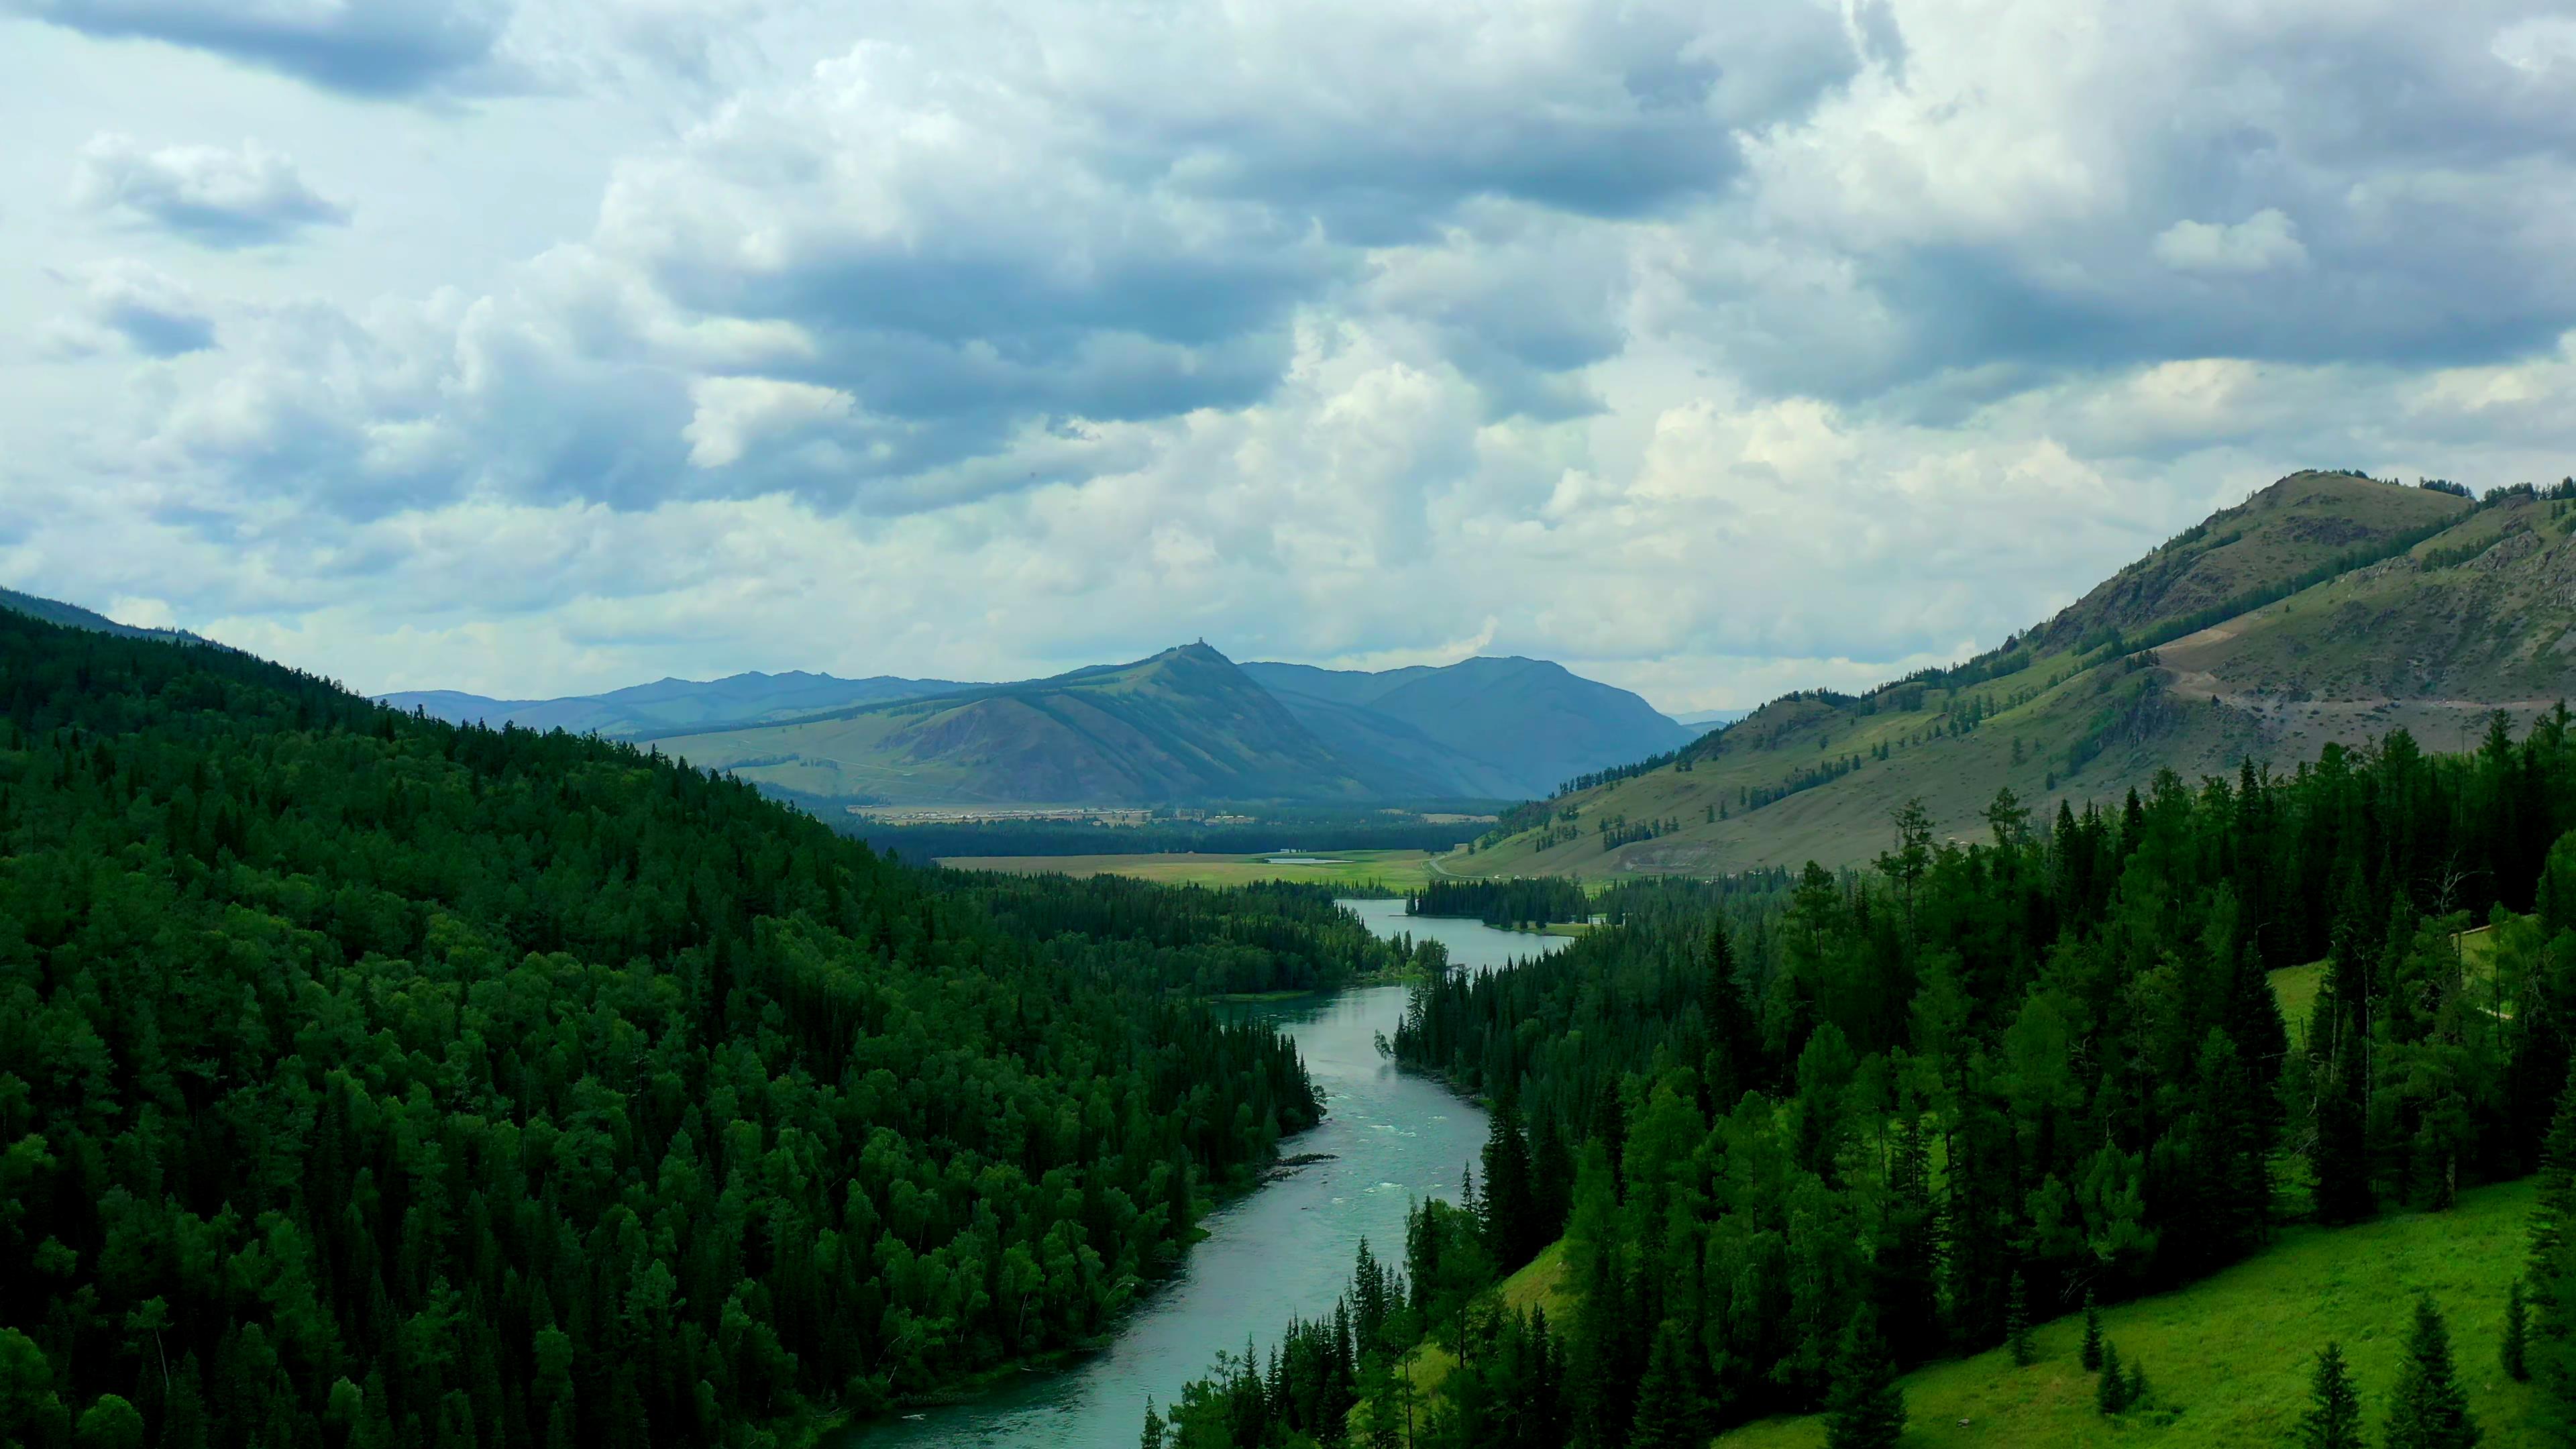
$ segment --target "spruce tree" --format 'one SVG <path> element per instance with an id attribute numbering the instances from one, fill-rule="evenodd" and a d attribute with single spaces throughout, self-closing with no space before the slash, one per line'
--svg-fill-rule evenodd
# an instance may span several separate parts
<path id="1" fill-rule="evenodd" d="M 1886 1200 L 1874 1260 L 1874 1298 L 1882 1321 L 1896 1328 L 1888 1336 L 1893 1354 L 1902 1362 L 1918 1362 L 1939 1350 L 1940 1205 L 1934 1190 L 1929 1147 L 1919 1113 L 1913 1108 L 1910 1091 L 1903 1096 L 1888 1175 Z"/>
<path id="2" fill-rule="evenodd" d="M 1889 1449 L 1902 1437 L 1907 1415 L 1906 1405 L 1872 1309 L 1864 1303 L 1848 1323 L 1833 1368 L 1826 1408 L 1826 1449 Z"/>
<path id="3" fill-rule="evenodd" d="M 1534 1236 L 1542 1247 L 1564 1233 L 1570 1211 L 1574 1176 L 1573 1158 L 1551 1114 L 1541 1112 L 1529 1121 L 1530 1161 L 1530 1202 Z"/>
<path id="4" fill-rule="evenodd" d="M 2367 1110 L 2369 1083 L 2365 1065 L 2370 1001 L 2369 974 L 2361 946 L 2346 934 L 2335 941 L 2323 990 L 2312 1013 L 2310 1048 L 2314 1056 L 2314 1135 L 2309 1153 L 2315 1180 L 2313 1200 L 2318 1219 L 2330 1223 L 2352 1223 L 2371 1216 L 2377 1208 L 2371 1173 Z"/>
<path id="5" fill-rule="evenodd" d="M 2300 1422 L 2297 1442 L 2301 1449 L 2361 1449 L 2363 1442 L 2362 1413 L 2357 1389 L 2338 1344 L 2330 1341 L 2319 1355 L 2311 1380 L 2311 1406 Z"/>
<path id="6" fill-rule="evenodd" d="M 2123 1394 L 2125 1408 L 2135 1409 L 2147 1407 L 2150 1397 L 2150 1387 L 2144 1367 L 2142 1358 L 2134 1358 L 2129 1362 L 2127 1379 Z"/>
<path id="7" fill-rule="evenodd" d="M 2104 1344 L 2093 1291 L 2087 1289 L 2083 1311 L 2083 1331 L 2079 1352 L 2079 1363 L 2085 1371 L 2097 1371 L 2101 1368 Z"/>
<path id="8" fill-rule="evenodd" d="M 1140 1440 L 1140 1449 L 1165 1449 L 1165 1424 L 1149 1395 Z"/>
<path id="9" fill-rule="evenodd" d="M 1667 1318 L 1656 1333 L 1645 1370 L 1639 1384 L 1636 1414 L 1628 1441 L 1631 1449 L 1694 1449 L 1706 1439 L 1700 1428 L 1700 1406 L 1693 1388 L 1686 1343 L 1678 1326 Z"/>
<path id="10" fill-rule="evenodd" d="M 1760 1085 L 1761 1068 L 1759 1027 L 1736 977 L 1736 957 L 1723 924 L 1712 926 L 1704 962 L 1701 1001 L 1712 1044 L 1705 1064 L 1706 1090 L 1712 1115 L 1731 1113 L 1745 1090 Z"/>
<path id="11" fill-rule="evenodd" d="M 2025 1280 L 2017 1269 L 2009 1280 L 2006 1310 L 2006 1333 L 2012 1359 L 2016 1366 L 2027 1367 L 2035 1362 L 2037 1356 L 2028 1321 Z"/>
<path id="12" fill-rule="evenodd" d="M 2246 1056 L 2258 1080 L 2268 1084 L 2276 1080 L 2289 1047 L 2287 1027 L 2257 944 L 2250 937 L 2238 948 L 2229 984 L 2226 1029 Z"/>
<path id="13" fill-rule="evenodd" d="M 2527 1360 L 2527 1313 L 2518 1279 L 2509 1285 L 2500 1356 L 2501 1367 L 2508 1377 L 2518 1382 L 2526 1381 L 2530 1378 Z"/>
<path id="14" fill-rule="evenodd" d="M 1525 1264 L 1545 1243 L 1537 1237 L 1530 1181 L 1530 1159 L 1515 1095 L 1507 1089 L 1497 1096 L 1483 1153 L 1485 1187 L 1480 1225 L 1485 1246 L 1500 1271 L 1507 1274 Z"/>
<path id="15" fill-rule="evenodd" d="M 2105 1416 L 2123 1413 L 2128 1406 L 2128 1385 L 2115 1343 L 2105 1342 L 2101 1347 L 2099 1374 L 2097 1385 L 2097 1407 Z"/>
<path id="16" fill-rule="evenodd" d="M 2391 1398 L 2384 1449 L 2474 1449 L 2481 1436 L 2468 1414 L 2465 1393 L 2455 1377 L 2446 1325 L 2428 1296 L 2416 1304 L 2414 1324 Z"/>

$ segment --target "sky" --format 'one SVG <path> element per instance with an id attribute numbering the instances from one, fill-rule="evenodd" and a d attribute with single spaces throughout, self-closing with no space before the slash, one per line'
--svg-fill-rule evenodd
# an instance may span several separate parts
<path id="1" fill-rule="evenodd" d="M 1801 686 L 1859 687 L 1997 644 L 2182 528 L 2301 466 L 2497 485 L 2576 473 L 2576 15 L 2542 3 L 2249 0 L 1686 0 L 1081 0 L 0 0 L 0 543 L 0 584 L 222 639 L 361 687 L 544 696 L 753 669 L 1002 679 L 1139 656 L 1200 635 L 1232 655 L 1373 668 L 1509 652 L 1556 659 L 1675 711 L 1748 706 Z"/>

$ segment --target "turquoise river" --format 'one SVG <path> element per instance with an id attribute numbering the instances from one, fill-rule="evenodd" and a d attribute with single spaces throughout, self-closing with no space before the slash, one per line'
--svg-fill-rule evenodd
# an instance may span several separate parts
<path id="1" fill-rule="evenodd" d="M 1148 1399 L 1165 1403 L 1221 1349 L 1265 1348 L 1286 1318 L 1326 1313 L 1347 1282 L 1356 1246 L 1364 1237 L 1386 1257 L 1400 1257 L 1407 1204 L 1426 1197 L 1454 1198 L 1487 1128 L 1483 1111 L 1428 1079 L 1400 1072 L 1378 1052 L 1377 1038 L 1394 1034 L 1408 999 L 1402 987 L 1374 987 L 1243 1009 L 1275 1022 L 1295 1041 L 1328 1109 L 1322 1124 L 1283 1145 L 1283 1154 L 1321 1159 L 1283 1170 L 1269 1182 L 1211 1215 L 1182 1272 L 1153 1291 L 1126 1317 L 1110 1345 L 1058 1372 L 1029 1372 L 972 1401 L 851 1429 L 833 1437 L 832 1449 L 1021 1449 L 1133 1449 Z M 1481 970 L 1564 945 L 1564 939 L 1506 932 L 1465 920 L 1406 918 L 1401 901 L 1345 901 L 1382 936 L 1410 933 L 1442 941 L 1459 968 Z"/>

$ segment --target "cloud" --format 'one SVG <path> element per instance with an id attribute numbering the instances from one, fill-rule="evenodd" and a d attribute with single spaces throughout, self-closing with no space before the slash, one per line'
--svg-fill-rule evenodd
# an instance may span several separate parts
<path id="1" fill-rule="evenodd" d="M 310 227 L 346 225 L 349 212 L 308 188 L 291 160 L 247 140 L 238 151 L 206 146 L 173 146 L 150 152 L 122 134 L 102 133 L 82 147 L 72 191 L 73 204 L 84 209 L 156 226 L 199 244 L 222 249 L 281 242 Z"/>
<path id="2" fill-rule="evenodd" d="M 245 50 L 247 31 L 386 35 L 445 11 L 265 1 L 222 11 L 226 52 L 331 89 L 237 75 L 239 130 L 292 139 L 331 197 L 272 154 L 92 142 L 82 204 L 197 242 L 161 276 L 57 262 L 80 299 L 0 397 L 0 567 L 80 597 L 163 599 L 176 619 L 382 686 L 439 683 L 519 694 L 760 666 L 1000 677 L 1134 654 L 1198 632 L 1242 655 L 1407 660 L 1473 647 L 1562 658 L 1683 707 L 1740 706 L 1799 683 L 1861 684 L 2022 628 L 2178 528 L 2296 466 L 2320 462 L 2497 482 L 2560 475 L 2575 449 L 2576 114 L 2564 105 L 2564 17 L 2515 0 L 2469 0 L 2440 15 L 2390 0 L 1994 7 L 1979 0 L 1869 0 L 1869 4 L 1384 0 L 1134 9 L 1027 0 L 828 6 L 805 0 L 571 0 L 462 12 L 465 41 L 361 87 Z M 334 224 L 316 205 L 417 235 L 421 262 L 257 246 Z M 211 7 L 133 1 L 38 11 L 100 34 L 216 28 Z M 488 137 L 508 164 L 554 168 L 506 191 L 478 167 L 426 173 L 406 158 Z M 521 204 L 533 184 L 597 205 L 539 226 Z M 343 96 L 471 96 L 476 106 L 353 107 Z M 534 125 L 581 143 L 538 158 L 505 145 Z M 63 144 L 133 120 L 102 100 Z M 222 359 L 131 366 L 215 343 Z M 66 44 L 105 67 L 136 52 Z M 867 617 L 861 639 L 813 621 Z"/>
<path id="3" fill-rule="evenodd" d="M 216 346 L 214 322 L 192 290 L 178 280 L 139 262 L 116 260 L 89 266 L 77 280 L 81 290 L 77 313 L 56 320 L 51 335 L 57 351 L 77 355 L 102 351 L 119 339 L 134 351 L 158 359 L 211 349 Z"/>
<path id="4" fill-rule="evenodd" d="M 2297 239 L 2293 222 L 2277 208 L 2266 208 L 2237 224 L 2216 224 L 2187 220 L 2176 223 L 2156 237 L 2152 248 L 2157 259 L 2178 272 L 2253 273 L 2307 265 L 2308 251 Z"/>
<path id="5" fill-rule="evenodd" d="M 699 468 L 721 468 L 739 461 L 749 446 L 848 418 L 852 408 L 851 395 L 834 389 L 757 377 L 718 377 L 701 379 L 690 388 L 694 414 L 681 433 L 690 444 L 690 461 Z"/>
<path id="6" fill-rule="evenodd" d="M 366 98 L 397 98 L 420 94 L 458 81 L 488 63 L 510 17 L 510 0 L 0 0 L 17 12 L 99 38 L 156 40 L 210 51 L 250 65 L 286 74 L 325 89 Z"/>

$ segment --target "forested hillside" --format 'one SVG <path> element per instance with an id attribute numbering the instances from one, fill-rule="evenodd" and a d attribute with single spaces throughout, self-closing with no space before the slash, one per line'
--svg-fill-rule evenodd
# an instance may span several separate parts
<path id="1" fill-rule="evenodd" d="M 2169 774 L 2116 809 L 2034 820 L 2008 793 L 1991 802 L 1985 839 L 1943 843 L 1910 811 L 1870 872 L 1629 886 L 1598 903 L 1621 923 L 1512 969 L 1427 983 L 1393 1046 L 1400 1060 L 1490 1097 L 1498 1111 L 1470 1215 L 1428 1210 L 1407 1266 L 1440 1284 L 1463 1257 L 1490 1282 L 1559 1234 L 1576 1309 L 1558 1341 L 1530 1346 L 1534 1325 L 1456 1288 L 1424 1298 L 1421 1324 L 1466 1377 L 1420 1412 L 1431 1444 L 1524 1443 L 1542 1413 L 1579 1446 L 1676 1445 L 1769 1413 L 1826 1408 L 1850 1445 L 1878 1445 L 1894 1369 L 2003 1342 L 2013 1325 L 2192 1281 L 2251 1252 L 2289 1219 L 2352 1223 L 2397 1204 L 2440 1211 L 2464 1187 L 2553 1166 L 2539 1197 L 2556 1224 L 2576 1209 L 2576 1097 L 2551 1131 L 2576 1029 L 2576 742 L 2562 710 L 2517 740 L 2499 722 L 2470 756 L 2428 757 L 2403 733 L 2281 777 L 2254 768 L 2192 788 Z M 1191 1428 L 1249 1423 L 1247 1397 L 1337 1393 L 1370 1433 L 1408 1407 L 1379 1346 L 1353 1338 L 1351 1351 L 1313 1371 L 1219 1375 L 1182 1405 Z M 2563 1227 L 2550 1229 L 2531 1269 L 2535 1343 L 2563 1355 L 2576 1294 Z M 2327 986 L 2295 1039 L 2266 980 L 2269 968 L 2324 959 Z M 1532 1163 L 1573 1143 L 1572 1191 Z M 2459 933 L 2493 918 L 2493 951 L 2466 957 Z M 2282 1362 L 2307 1363 L 2320 1344 L 2280 1343 Z M 2188 1412 L 2189 1384 L 2163 1389 Z"/>
<path id="2" fill-rule="evenodd" d="M 977 1370 L 1085 1340 L 1176 1258 L 1212 1191 L 1241 1181 L 1320 1108 L 1293 1050 L 1269 1029 L 1226 1026 L 1169 989 L 1278 973 L 1321 978 L 1386 964 L 1352 952 L 1345 919 L 1296 894 L 1191 893 L 1184 930 L 1121 887 L 946 877 L 897 867 L 744 786 L 624 745 L 407 718 L 243 654 L 83 633 L 0 614 L 0 1440 L 42 1449 L 72 1444 L 353 1449 L 749 1443 L 792 1415 L 874 1406 Z"/>
<path id="3" fill-rule="evenodd" d="M 188 643 L 208 642 L 184 631 L 142 628 L 125 624 L 77 605 L 0 588 L 0 611 L 13 612 L 67 627 L 134 638 L 147 638 Z"/>

